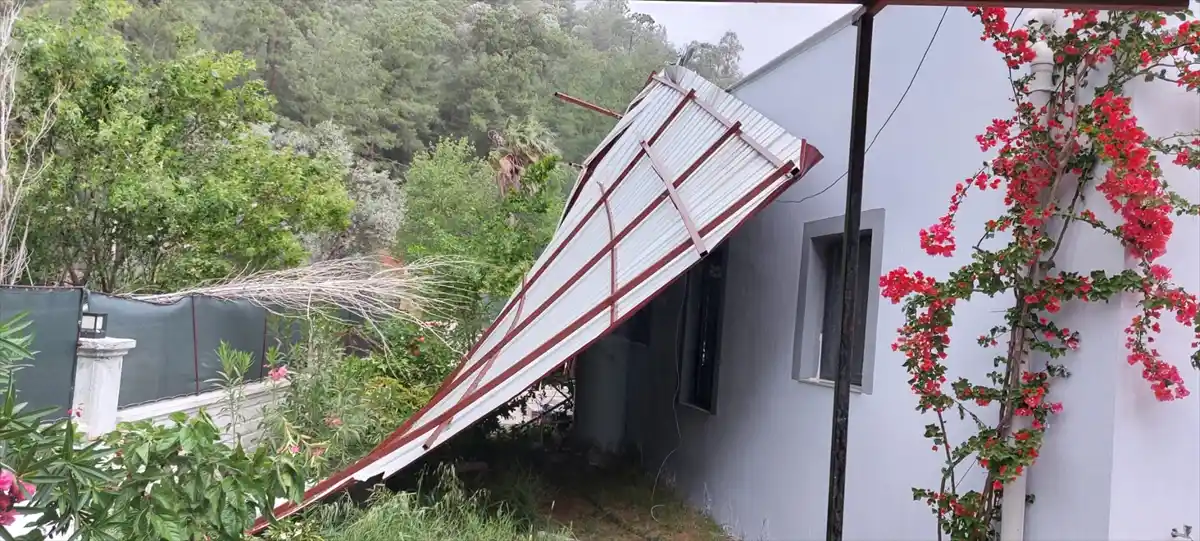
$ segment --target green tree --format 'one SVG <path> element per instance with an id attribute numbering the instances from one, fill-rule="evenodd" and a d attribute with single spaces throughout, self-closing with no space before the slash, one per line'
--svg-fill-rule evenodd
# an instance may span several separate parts
<path id="1" fill-rule="evenodd" d="M 559 90 L 613 109 L 622 109 L 644 84 L 648 74 L 680 56 L 661 26 L 647 15 L 632 12 L 629 0 L 596 0 L 582 4 L 570 0 L 344 0 L 337 2 L 308 0 L 141 0 L 133 15 L 123 25 L 124 34 L 147 50 L 171 50 L 170 36 L 191 24 L 201 45 L 221 51 L 242 51 L 258 65 L 254 73 L 280 101 L 276 109 L 284 126 L 311 128 L 328 119 L 344 126 L 356 152 L 370 159 L 405 164 L 419 151 L 443 137 L 468 137 L 481 156 L 495 149 L 488 134 L 504 130 L 510 117 L 539 119 L 555 132 L 554 142 L 566 160 L 581 161 L 611 127 L 611 122 L 589 111 L 555 102 L 551 94 Z M 694 43 L 692 67 L 724 84 L 736 80 L 740 46 L 732 33 L 718 43 Z"/>
<path id="2" fill-rule="evenodd" d="M 741 55 L 743 48 L 736 34 L 732 32 L 726 32 L 716 44 L 694 41 L 687 46 L 685 54 L 686 60 L 683 65 L 722 87 L 727 87 L 738 81 L 742 76 L 739 66 Z"/>
<path id="3" fill-rule="evenodd" d="M 279 148 L 289 148 L 315 158 L 332 160 L 339 165 L 345 188 L 355 207 L 350 215 L 350 226 L 344 230 L 308 235 L 305 240 L 313 259 L 320 260 L 375 254 L 388 251 L 393 246 L 403 210 L 403 194 L 397 180 L 387 168 L 355 154 L 352 146 L 341 127 L 326 120 L 311 129 L 277 131 L 272 139 Z"/>
<path id="4" fill-rule="evenodd" d="M 35 282 L 86 285 L 104 291 L 139 289 L 159 290 L 223 276 L 242 269 L 295 265 L 305 258 L 301 235 L 344 228 L 351 207 L 336 162 L 273 148 L 268 138 L 252 129 L 256 124 L 273 122 L 272 99 L 260 80 L 247 79 L 254 64 L 239 54 L 219 54 L 187 47 L 171 60 L 156 60 L 131 49 L 112 27 L 131 12 L 124 0 L 82 0 L 66 22 L 44 17 L 31 19 L 20 28 L 26 46 L 23 115 L 37 117 L 53 95 L 61 95 L 57 121 L 46 137 L 57 153 L 31 198 L 30 219 L 39 226 L 31 232 L 31 273 Z"/>
<path id="5" fill-rule="evenodd" d="M 562 207 L 560 184 L 568 177 L 554 157 L 544 157 L 526 169 L 520 183 L 522 189 L 510 191 L 502 197 L 495 190 L 494 172 L 465 139 L 441 141 L 432 151 L 417 154 L 406 176 L 406 210 L 398 235 L 399 247 L 406 257 L 447 256 L 468 260 L 474 263 L 453 269 L 458 314 L 469 326 L 483 322 L 494 307 L 489 305 L 507 298 L 543 249 L 555 229 Z"/>

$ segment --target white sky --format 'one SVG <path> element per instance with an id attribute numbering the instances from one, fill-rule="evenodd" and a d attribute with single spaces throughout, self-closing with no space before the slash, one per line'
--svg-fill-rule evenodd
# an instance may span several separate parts
<path id="1" fill-rule="evenodd" d="M 631 2 L 632 10 L 651 15 L 658 23 L 665 26 L 670 40 L 679 45 L 695 40 L 716 41 L 727 29 L 736 32 L 744 48 L 741 63 L 742 72 L 748 73 L 774 58 L 854 8 L 854 5 L 800 4 L 690 2 L 685 0 L 635 0 Z"/>

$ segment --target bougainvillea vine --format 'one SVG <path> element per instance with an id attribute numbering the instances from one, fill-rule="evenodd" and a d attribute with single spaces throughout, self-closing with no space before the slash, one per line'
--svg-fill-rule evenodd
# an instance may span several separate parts
<path id="1" fill-rule="evenodd" d="M 971 541 L 994 537 L 1003 489 L 1037 460 L 1049 418 L 1065 406 L 1047 398 L 1051 382 L 1069 374 L 1060 359 L 1080 347 L 1080 332 L 1059 324 L 1059 312 L 1069 302 L 1103 303 L 1121 296 L 1136 299 L 1138 309 L 1125 330 L 1128 363 L 1138 368 L 1157 400 L 1173 401 L 1191 394 L 1176 363 L 1154 346 L 1164 323 L 1184 325 L 1191 335 L 1191 364 L 1200 369 L 1200 320 L 1196 295 L 1173 283 L 1171 270 L 1161 263 L 1179 216 L 1200 216 L 1200 208 L 1168 187 L 1159 160 L 1200 171 L 1200 133 L 1148 134 L 1139 124 L 1123 91 L 1130 81 L 1164 82 L 1200 92 L 1200 25 L 1190 13 L 1066 11 L 1049 18 L 1041 14 L 1015 26 L 1005 8 L 967 8 L 983 22 L 982 40 L 990 42 L 1015 74 L 1013 84 L 1014 115 L 993 120 L 976 139 L 983 151 L 996 154 L 983 168 L 955 186 L 947 214 L 919 234 L 920 246 L 931 256 L 950 257 L 959 249 L 955 233 L 960 208 L 972 193 L 995 191 L 1003 195 L 1004 211 L 986 222 L 984 236 L 972 248 L 970 262 L 941 279 L 901 267 L 879 278 L 883 296 L 904 306 L 905 321 L 892 348 L 903 353 L 918 410 L 936 417 L 924 434 L 947 459 L 938 488 L 914 488 L 914 497 L 930 505 L 938 520 L 938 538 Z M 1009 295 L 1014 300 L 1001 322 L 976 340 L 982 348 L 999 348 L 986 381 L 948 380 L 947 363 L 956 307 L 977 295 Z M 1071 227 L 1093 228 L 1123 246 L 1134 263 L 1121 272 L 1073 272 L 1057 268 L 1055 260 Z M 949 441 L 946 415 L 954 413 L 977 428 L 963 441 Z M 961 467 L 976 465 L 986 472 L 986 482 L 977 490 L 960 483 Z M 1086 205 L 1103 202 L 1114 216 L 1103 221 Z"/>

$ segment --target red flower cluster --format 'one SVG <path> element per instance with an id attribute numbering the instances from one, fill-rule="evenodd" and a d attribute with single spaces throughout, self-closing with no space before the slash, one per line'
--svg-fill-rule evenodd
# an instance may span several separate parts
<path id="1" fill-rule="evenodd" d="M 967 8 L 971 13 L 980 17 L 984 25 L 984 35 L 979 38 L 983 41 L 991 39 L 996 50 L 1003 54 L 1008 65 L 1013 68 L 1032 61 L 1035 57 L 1030 39 L 1029 33 L 1023 29 L 1011 30 L 1006 18 L 1007 11 L 1003 8 L 993 7 L 983 8 L 971 7 Z"/>
<path id="2" fill-rule="evenodd" d="M 1110 91 L 1093 99 L 1095 130 L 1094 136 L 1101 155 L 1111 165 L 1104 179 L 1097 187 L 1112 207 L 1123 219 L 1121 231 L 1127 245 L 1134 256 L 1153 260 L 1165 254 L 1167 242 L 1172 234 L 1174 224 L 1170 216 L 1172 208 L 1150 162 L 1151 150 L 1145 144 L 1148 137 L 1131 114 L 1129 98 L 1115 95 Z"/>
<path id="3" fill-rule="evenodd" d="M 879 279 L 882 296 L 891 300 L 893 304 L 899 303 L 904 298 L 912 294 L 927 295 L 937 295 L 936 279 L 925 275 L 920 271 L 910 274 L 906 267 L 898 267 Z"/>

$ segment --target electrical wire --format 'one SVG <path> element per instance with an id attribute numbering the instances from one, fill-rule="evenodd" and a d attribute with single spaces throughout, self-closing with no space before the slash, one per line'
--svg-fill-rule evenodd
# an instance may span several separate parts
<path id="1" fill-rule="evenodd" d="M 683 283 L 683 295 L 680 303 L 679 318 L 676 324 L 675 356 L 673 364 L 675 371 L 675 388 L 672 400 L 672 414 L 677 434 L 676 445 L 672 450 L 665 455 L 656 473 L 651 492 L 651 501 L 653 502 L 659 480 L 669 459 L 678 451 L 682 441 L 682 432 L 677 407 L 682 385 L 682 371 L 679 364 L 683 354 L 683 339 L 686 329 L 688 293 L 690 289 L 688 282 L 691 277 L 685 273 Z M 650 513 L 653 519 L 653 506 Z"/>
<path id="2" fill-rule="evenodd" d="M 946 7 L 943 12 L 910 80 L 906 88 L 893 108 L 872 138 L 864 153 L 869 152 L 884 129 L 896 113 L 912 88 L 948 14 L 949 7 Z M 802 203 L 821 195 L 831 189 L 848 176 L 848 170 L 831 183 L 817 192 L 804 197 L 798 200 L 776 200 L 776 202 L 794 204 Z"/>

